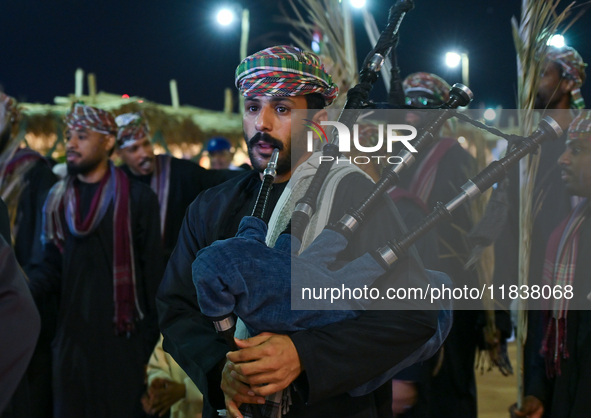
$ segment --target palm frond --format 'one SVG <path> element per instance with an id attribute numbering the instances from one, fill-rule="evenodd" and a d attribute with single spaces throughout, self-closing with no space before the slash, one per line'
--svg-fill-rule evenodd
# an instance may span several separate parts
<path id="1" fill-rule="evenodd" d="M 575 2 L 569 4 L 559 15 L 556 11 L 561 0 L 522 0 L 522 8 L 520 21 L 513 17 L 511 22 L 514 42 L 517 54 L 518 88 L 518 108 L 522 110 L 519 115 L 521 131 L 522 135 L 529 135 L 533 129 L 534 116 L 533 112 L 535 99 L 539 84 L 539 75 L 542 70 L 543 60 L 539 59 L 546 55 L 548 40 L 558 29 L 572 12 Z M 520 192 L 519 238 L 519 264 L 518 285 L 526 285 L 528 281 L 531 246 L 531 236 L 535 215 L 539 208 L 532 208 L 534 182 L 538 169 L 540 154 L 526 157 L 521 161 L 521 172 L 525 173 L 522 177 Z M 523 399 L 523 349 L 527 333 L 527 307 L 525 301 L 518 300 L 519 305 L 516 341 L 517 345 L 517 367 L 518 393 L 517 405 L 520 409 Z"/>
<path id="2" fill-rule="evenodd" d="M 290 32 L 290 36 L 295 45 L 305 50 L 310 50 L 311 41 L 315 31 L 321 31 L 323 38 L 319 54 L 328 71 L 332 76 L 335 83 L 339 85 L 340 92 L 339 98 L 331 105 L 336 108 L 343 107 L 347 91 L 358 82 L 358 74 L 356 66 L 356 57 L 354 42 L 346 42 L 348 29 L 352 34 L 352 22 L 343 11 L 343 7 L 348 7 L 337 0 L 298 0 L 296 4 L 295 0 L 288 0 L 290 7 L 290 12 L 283 10 L 284 16 L 279 20 L 293 27 L 297 33 Z"/>

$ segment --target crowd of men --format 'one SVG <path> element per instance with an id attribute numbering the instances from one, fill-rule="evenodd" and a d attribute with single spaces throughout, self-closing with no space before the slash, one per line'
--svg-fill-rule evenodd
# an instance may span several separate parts
<path id="1" fill-rule="evenodd" d="M 483 339 L 483 312 L 456 310 L 450 334 L 434 358 L 412 365 L 377 385 L 368 384 L 391 370 L 429 342 L 438 329 L 439 313 L 402 304 L 400 309 L 365 310 L 352 319 L 287 334 L 265 332 L 236 340 L 238 349 L 232 349 L 199 307 L 192 266 L 200 250 L 237 234 L 241 219 L 252 214 L 266 167 L 275 148 L 280 152 L 263 219 L 269 226 L 267 241 L 272 243 L 286 228 L 298 198 L 303 195 L 315 168 L 307 148 L 304 121 L 318 124 L 329 119 L 326 109 L 340 92 L 317 55 L 289 46 L 275 46 L 248 56 L 236 69 L 236 86 L 244 98 L 243 132 L 253 170 L 232 166 L 233 148 L 225 138 L 214 138 L 207 144 L 212 170 L 207 170 L 192 161 L 154 154 L 148 122 L 142 112 L 118 115 L 76 102 L 65 117 L 67 175 L 58 181 L 45 157 L 21 145 L 16 134 L 22 115 L 15 100 L 0 92 L 0 305 L 2 334 L 9 337 L 0 354 L 0 412 L 3 417 L 137 417 L 168 414 L 172 417 L 217 417 L 220 410 L 231 417 L 477 417 L 474 360 Z M 565 132 L 561 140 L 543 144 L 534 200 L 540 204 L 533 227 L 530 278 L 551 285 L 574 285 L 575 297 L 568 303 L 556 300 L 542 311 L 531 311 L 525 367 L 525 400 L 521 409 L 511 408 L 514 416 L 591 417 L 591 347 L 590 280 L 591 223 L 587 222 L 591 195 L 591 113 L 585 111 L 580 89 L 585 80 L 585 64 L 574 48 L 551 48 L 543 60 L 536 108 L 553 117 Z M 432 149 L 418 155 L 415 165 L 401 174 L 399 185 L 388 193 L 393 205 L 376 209 L 339 261 L 348 262 L 419 222 L 437 202 L 448 202 L 476 171 L 475 159 L 452 137 L 442 137 Z M 470 209 L 465 205 L 453 213 L 453 220 L 425 237 L 385 275 L 387 280 L 427 283 L 426 268 L 446 273 L 456 287 L 475 286 L 475 273 L 463 267 L 471 249 L 462 231 L 470 231 L 473 225 Z M 360 201 L 373 186 L 370 177 L 355 167 L 335 170 L 329 187 L 323 188 L 317 213 L 312 216 L 310 239 Z M 517 283 L 519 176 L 517 168 L 508 175 L 509 214 L 496 248 L 495 283 Z M 403 84 L 408 106 L 435 107 L 449 100 L 450 85 L 436 75 L 423 72 L 409 75 Z M 498 340 L 507 340 L 514 330 L 508 315 L 497 314 Z M 406 122 L 420 128 L 426 125 L 424 114 L 408 112 Z M 118 167 L 113 162 L 115 155 L 124 163 Z M 261 271 L 261 280 L 273 280 Z M 279 301 L 289 308 L 290 300 Z"/>

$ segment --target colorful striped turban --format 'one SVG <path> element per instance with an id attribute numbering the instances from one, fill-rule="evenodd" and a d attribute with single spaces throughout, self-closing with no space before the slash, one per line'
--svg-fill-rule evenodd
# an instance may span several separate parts
<path id="1" fill-rule="evenodd" d="M 585 68 L 587 65 L 577 51 L 570 47 L 565 46 L 561 48 L 549 47 L 546 54 L 547 59 L 556 63 L 562 68 L 562 77 L 575 81 L 575 87 L 571 92 L 571 108 L 576 109 L 583 109 L 585 104 L 581 94 L 580 88 L 586 79 Z"/>
<path id="2" fill-rule="evenodd" d="M 584 139 L 591 140 L 591 111 L 583 111 L 576 117 L 575 117 L 569 126 L 568 135 L 568 139 L 572 140 L 577 139 Z"/>
<path id="3" fill-rule="evenodd" d="M 403 89 L 407 98 L 407 104 L 420 105 L 426 106 L 429 105 L 435 106 L 440 105 L 448 101 L 449 97 L 450 86 L 447 82 L 437 75 L 425 72 L 417 72 L 406 77 L 403 82 Z M 422 93 L 425 97 L 424 103 L 413 103 L 413 98 L 421 95 Z"/>
<path id="4" fill-rule="evenodd" d="M 149 136 L 149 127 L 145 118 L 144 117 L 142 112 L 137 112 L 131 113 L 122 114 L 116 117 L 115 121 L 118 127 L 117 140 L 117 144 L 120 149 L 122 149 L 134 144 L 138 140 L 145 138 Z"/>
<path id="5" fill-rule="evenodd" d="M 64 121 L 68 128 L 72 130 L 77 130 L 86 129 L 108 135 L 117 135 L 117 126 L 113 116 L 110 112 L 100 109 L 78 103 L 76 103 L 70 112 L 65 116 Z"/>
<path id="6" fill-rule="evenodd" d="M 326 71 L 318 56 L 312 53 L 304 51 L 296 47 L 288 46 L 275 46 L 258 52 L 244 59 L 236 69 L 236 75 L 235 84 L 243 96 L 271 96 L 290 97 L 318 93 L 322 95 L 326 106 L 330 105 L 338 95 L 338 86 L 332 82 L 332 78 Z"/>

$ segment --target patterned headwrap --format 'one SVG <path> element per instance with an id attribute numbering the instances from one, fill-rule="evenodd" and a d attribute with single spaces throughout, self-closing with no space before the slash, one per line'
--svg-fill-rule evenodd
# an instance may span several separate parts
<path id="1" fill-rule="evenodd" d="M 570 123 L 568 131 L 568 140 L 581 139 L 586 139 L 591 141 L 591 111 L 583 111 Z"/>
<path id="2" fill-rule="evenodd" d="M 9 96 L 2 92 L 0 92 L 0 133 L 4 131 L 4 129 L 9 123 L 17 120 L 19 116 L 18 104 L 15 98 Z"/>
<path id="3" fill-rule="evenodd" d="M 575 81 L 575 87 L 571 92 L 571 108 L 576 109 L 583 109 L 585 104 L 581 94 L 580 88 L 586 80 L 585 68 L 587 65 L 583 60 L 579 53 L 573 48 L 565 46 L 561 48 L 549 47 L 546 54 L 547 59 L 556 63 L 562 68 L 562 77 Z"/>
<path id="4" fill-rule="evenodd" d="M 449 97 L 450 85 L 440 77 L 434 74 L 425 72 L 417 72 L 406 77 L 403 82 L 403 90 L 407 96 L 411 93 L 423 93 L 431 96 L 438 103 L 432 103 L 432 105 L 440 105 L 448 101 Z"/>
<path id="5" fill-rule="evenodd" d="M 326 106 L 330 105 L 338 96 L 338 86 L 332 82 L 332 78 L 326 71 L 318 56 L 312 53 L 303 51 L 299 48 L 290 46 L 275 46 L 258 52 L 244 59 L 236 69 L 236 75 L 235 84 L 243 96 L 271 96 L 290 97 L 318 93 L 322 95 Z"/>
<path id="6" fill-rule="evenodd" d="M 100 109 L 78 103 L 76 103 L 70 112 L 65 116 L 64 121 L 68 128 L 72 130 L 77 130 L 86 129 L 108 135 L 117 135 L 117 126 L 113 116 L 110 112 Z"/>
<path id="7" fill-rule="evenodd" d="M 134 113 L 128 113 L 119 115 L 114 119 L 118 127 L 119 127 L 117 135 L 117 144 L 120 149 L 122 149 L 134 144 L 138 140 L 149 136 L 149 126 L 142 112 L 136 112 Z"/>

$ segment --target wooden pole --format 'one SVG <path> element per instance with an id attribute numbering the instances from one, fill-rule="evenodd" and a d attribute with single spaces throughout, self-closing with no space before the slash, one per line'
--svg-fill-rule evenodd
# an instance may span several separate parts
<path id="1" fill-rule="evenodd" d="M 173 80 L 170 80 L 170 88 L 172 107 L 178 110 L 179 106 L 179 99 L 177 83 L 175 79 L 171 79 Z"/>
<path id="2" fill-rule="evenodd" d="M 83 93 L 84 71 L 83 69 L 79 68 L 78 68 L 75 73 L 75 97 L 78 99 L 82 97 Z"/>
<path id="3" fill-rule="evenodd" d="M 226 88 L 224 92 L 225 93 L 224 100 L 224 113 L 229 114 L 231 114 L 233 110 L 233 94 L 232 89 L 228 88 Z"/>
<path id="4" fill-rule="evenodd" d="M 240 62 L 246 58 L 248 54 L 248 43 L 250 26 L 249 19 L 249 10 L 245 8 L 242 11 L 240 50 Z M 239 93 L 239 113 L 243 115 L 244 107 L 244 97 Z"/>
<path id="5" fill-rule="evenodd" d="M 344 29 L 344 43 L 346 59 L 347 71 L 348 74 L 357 74 L 357 63 L 354 33 L 353 32 L 353 25 L 352 21 L 348 2 L 342 2 L 342 13 Z"/>
<path id="6" fill-rule="evenodd" d="M 90 101 L 91 105 L 96 103 L 96 96 L 97 92 L 96 83 L 96 77 L 94 73 L 89 73 L 88 76 L 88 87 L 89 91 Z"/>

